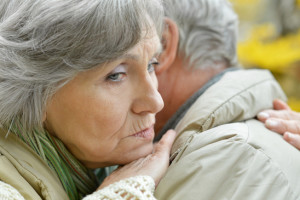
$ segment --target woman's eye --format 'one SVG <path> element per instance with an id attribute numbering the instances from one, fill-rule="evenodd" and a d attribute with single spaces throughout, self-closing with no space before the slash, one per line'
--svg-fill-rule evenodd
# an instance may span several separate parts
<path id="1" fill-rule="evenodd" d="M 126 73 L 122 72 L 118 72 L 120 73 L 114 73 L 108 76 L 107 78 L 108 80 L 116 82 L 124 80 L 126 77 Z"/>
<path id="2" fill-rule="evenodd" d="M 149 62 L 148 67 L 149 68 L 147 68 L 149 73 L 156 71 L 155 70 L 155 66 L 160 64 L 159 63 L 157 60 L 158 59 L 153 59 Z"/>
<path id="3" fill-rule="evenodd" d="M 119 82 L 125 80 L 127 76 L 127 65 L 121 64 L 119 65 L 115 68 L 106 76 L 106 80 L 108 81 L 115 82 Z"/>

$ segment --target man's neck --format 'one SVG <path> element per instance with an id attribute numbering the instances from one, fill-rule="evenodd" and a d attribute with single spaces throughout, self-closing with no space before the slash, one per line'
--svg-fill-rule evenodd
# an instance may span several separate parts
<path id="1" fill-rule="evenodd" d="M 203 69 L 191 69 L 181 66 L 182 62 L 178 61 L 173 63 L 175 64 L 167 71 L 165 73 L 158 76 L 160 87 L 159 85 L 159 90 L 162 96 L 165 103 L 163 110 L 156 115 L 156 119 L 155 132 L 158 133 L 163 127 L 166 123 L 185 102 L 196 92 L 204 85 L 213 77 L 217 74 L 226 69 L 226 65 L 221 65 L 212 69 L 213 68 Z"/>

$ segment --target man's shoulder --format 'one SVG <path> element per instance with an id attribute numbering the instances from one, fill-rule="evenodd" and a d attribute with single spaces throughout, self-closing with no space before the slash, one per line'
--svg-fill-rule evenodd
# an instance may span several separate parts
<path id="1" fill-rule="evenodd" d="M 231 141 L 241 142 L 245 142 L 247 140 L 248 136 L 248 126 L 244 123 L 229 123 L 231 124 L 226 124 L 218 126 L 202 132 L 199 128 L 199 130 L 196 129 L 188 130 L 180 134 L 179 138 L 177 140 L 184 140 L 180 146 L 182 148 L 183 145 L 187 146 L 190 151 L 193 151 L 193 149 L 198 149 L 203 148 L 208 146 Z M 179 142 L 177 141 L 176 141 L 175 144 Z"/>
<path id="2" fill-rule="evenodd" d="M 266 157 L 270 165 L 275 165 L 284 171 L 287 171 L 287 174 L 294 170 L 295 175 L 299 173 L 300 165 L 300 151 L 295 148 L 284 140 L 281 135 L 266 128 L 263 123 L 255 119 L 251 119 L 243 122 L 230 123 L 218 126 L 202 132 L 195 131 L 187 132 L 189 136 L 185 141 L 185 142 L 180 148 L 181 150 L 175 160 L 179 160 L 183 157 L 191 154 L 195 155 L 195 151 L 200 154 L 207 152 L 211 153 L 206 156 L 214 156 L 222 154 L 230 154 L 229 159 L 234 159 L 245 153 L 251 152 L 251 156 L 254 154 L 261 154 Z M 180 135 L 184 136 L 185 132 Z"/>
<path id="3" fill-rule="evenodd" d="M 288 152 L 285 145 L 281 147 L 275 146 L 267 146 L 263 143 L 258 143 L 259 138 L 259 134 L 268 134 L 272 140 L 268 142 L 272 144 L 273 138 L 280 139 L 271 132 L 266 132 L 263 127 L 259 128 L 261 124 L 255 120 L 246 121 L 246 122 L 227 124 L 216 127 L 200 133 L 195 133 L 191 135 L 186 145 L 177 155 L 164 178 L 158 188 L 157 192 L 158 196 L 164 199 L 170 199 L 167 192 L 178 188 L 188 188 L 193 195 L 187 195 L 184 199 L 193 199 L 193 196 L 197 195 L 198 199 L 245 199 L 245 195 L 250 197 L 247 199 L 296 199 L 295 194 L 300 194 L 300 190 L 293 186 L 300 184 L 296 177 L 300 166 L 299 161 L 295 161 L 294 165 L 289 168 L 281 164 L 291 159 L 281 155 Z M 175 196 L 184 198 L 184 191 L 179 189 Z M 275 152 L 277 148 L 285 150 L 281 154 L 275 155 L 271 152 Z M 299 155 L 295 153 L 293 159 L 299 159 Z M 283 140 L 278 141 L 280 144 L 284 142 Z M 260 133 L 254 134 L 257 130 Z"/>

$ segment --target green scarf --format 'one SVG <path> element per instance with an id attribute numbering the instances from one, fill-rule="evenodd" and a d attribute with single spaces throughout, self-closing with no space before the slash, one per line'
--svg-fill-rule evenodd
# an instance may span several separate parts
<path id="1" fill-rule="evenodd" d="M 96 190 L 98 184 L 95 176 L 93 172 L 85 167 L 71 154 L 60 140 L 52 136 L 45 130 L 39 131 L 35 130 L 31 133 L 24 133 L 22 126 L 19 124 L 15 124 L 9 129 L 13 132 L 28 145 L 44 160 L 45 160 L 49 167 L 55 171 L 59 178 L 62 184 L 70 199 L 71 200 L 78 200 L 82 198 L 88 194 L 90 194 Z M 105 170 L 100 170 L 100 173 L 105 173 Z"/>

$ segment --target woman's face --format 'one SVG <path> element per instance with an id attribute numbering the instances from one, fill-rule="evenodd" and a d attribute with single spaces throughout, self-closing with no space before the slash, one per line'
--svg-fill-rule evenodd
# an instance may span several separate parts
<path id="1" fill-rule="evenodd" d="M 155 114 L 163 108 L 163 102 L 161 97 L 157 90 L 157 80 L 155 75 L 154 68 L 157 63 L 156 57 L 161 47 L 159 37 L 155 33 L 155 36 L 145 38 L 129 51 L 121 58 L 112 62 L 85 72 L 81 72 L 72 80 L 60 89 L 47 104 L 45 125 L 48 131 L 62 141 L 74 156 L 78 158 L 83 164 L 90 168 L 100 167 L 117 164 L 125 164 L 144 156 L 152 152 L 153 146 L 152 142 L 154 135 L 153 126 L 155 122 Z"/>

